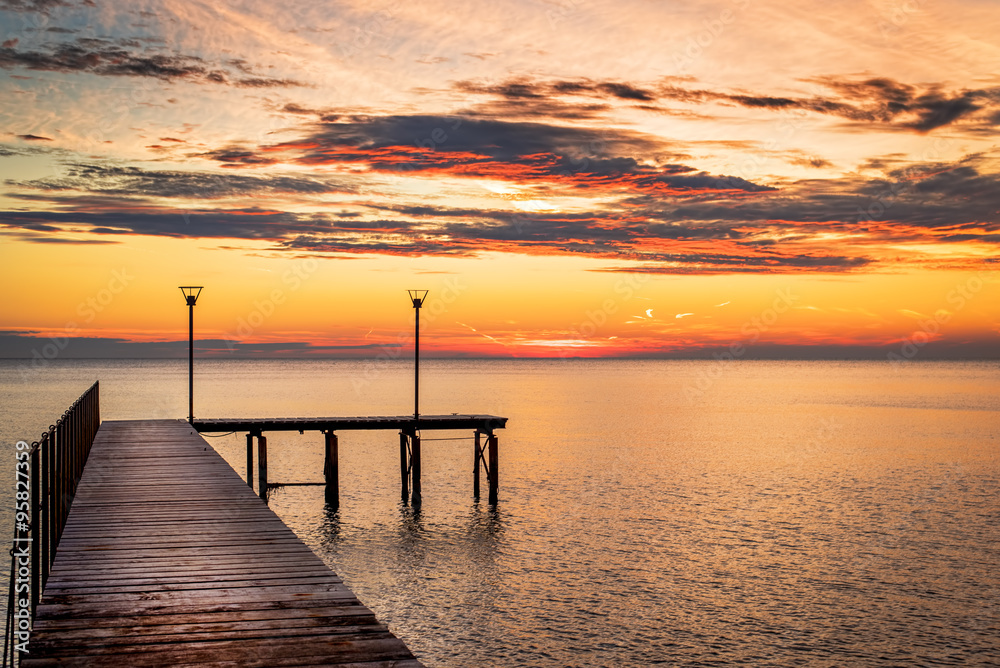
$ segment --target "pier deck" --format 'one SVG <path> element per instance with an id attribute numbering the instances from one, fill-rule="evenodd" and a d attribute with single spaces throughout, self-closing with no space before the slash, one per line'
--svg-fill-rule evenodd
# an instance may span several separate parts
<path id="1" fill-rule="evenodd" d="M 247 482 L 252 487 L 254 464 L 254 441 L 257 445 L 258 494 L 266 501 L 270 484 L 267 474 L 267 443 L 266 432 L 281 431 L 319 431 L 325 434 L 325 458 L 326 502 L 335 508 L 339 506 L 339 494 L 338 431 L 379 430 L 400 431 L 400 459 L 401 499 L 419 505 L 421 501 L 420 447 L 422 431 L 451 430 L 474 430 L 474 457 L 473 496 L 479 498 L 480 467 L 486 471 L 489 493 L 489 503 L 495 505 L 498 500 L 499 476 L 498 441 L 494 431 L 505 428 L 508 418 L 484 414 L 452 414 L 448 415 L 389 416 L 281 418 L 229 418 L 195 419 L 190 423 L 197 432 L 246 432 L 247 444 L 246 462 Z M 481 444 L 481 437 L 486 437 L 486 447 Z"/>
<path id="2" fill-rule="evenodd" d="M 36 615 L 29 650 L 19 664 L 26 668 L 45 666 L 340 666 L 413 668 L 421 665 L 399 639 L 392 635 L 325 564 L 253 493 L 237 474 L 186 422 L 169 420 L 103 422 L 84 470 Z"/>
<path id="3" fill-rule="evenodd" d="M 487 433 L 506 426 L 507 418 L 491 415 L 469 414 L 452 414 L 448 415 L 421 415 L 418 421 L 412 416 L 315 417 L 307 418 L 240 418 L 194 419 L 193 426 L 200 432 L 225 432 L 232 431 L 257 433 L 275 431 L 341 431 L 372 430 L 461 430 L 472 429 Z"/>

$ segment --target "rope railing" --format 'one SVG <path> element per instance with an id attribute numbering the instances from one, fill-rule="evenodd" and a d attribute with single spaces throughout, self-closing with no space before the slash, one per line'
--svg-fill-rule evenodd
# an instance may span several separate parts
<path id="1" fill-rule="evenodd" d="M 15 657 L 28 651 L 28 642 L 36 608 L 49 575 L 59 541 L 85 464 L 100 424 L 99 383 L 95 382 L 40 438 L 29 446 L 23 441 L 18 442 L 16 456 L 15 527 L 12 550 L 3 660 L 3 667 L 15 666 Z"/>

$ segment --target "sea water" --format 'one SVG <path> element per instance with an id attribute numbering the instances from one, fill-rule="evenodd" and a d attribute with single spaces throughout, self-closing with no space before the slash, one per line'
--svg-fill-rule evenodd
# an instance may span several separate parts
<path id="1" fill-rule="evenodd" d="M 876 362 L 428 360 L 421 365 L 421 413 L 487 413 L 510 418 L 500 432 L 500 501 L 495 508 L 472 498 L 472 433 L 423 433 L 423 504 L 418 510 L 400 502 L 397 434 L 389 432 L 340 432 L 341 507 L 335 511 L 323 504 L 323 487 L 283 486 L 273 490 L 269 505 L 428 666 L 863 665 L 994 665 L 1000 661 L 1000 368 L 997 362 Z M 197 417 L 287 417 L 409 414 L 412 410 L 412 366 L 401 361 L 197 361 L 194 412 Z M 100 380 L 102 419 L 187 417 L 187 361 L 49 361 L 44 367 L 14 360 L 0 362 L 0 527 L 12 526 L 15 442 L 35 440 L 94 380 Z M 322 434 L 267 433 L 271 482 L 322 481 Z M 244 475 L 245 434 L 206 437 L 240 475 Z"/>

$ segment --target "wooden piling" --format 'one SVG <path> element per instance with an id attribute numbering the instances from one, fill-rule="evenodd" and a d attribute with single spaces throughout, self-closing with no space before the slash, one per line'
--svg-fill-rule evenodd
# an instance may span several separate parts
<path id="1" fill-rule="evenodd" d="M 488 437 L 489 461 L 488 474 L 489 472 L 489 503 L 493 505 L 497 504 L 498 500 L 498 441 L 496 435 L 491 433 Z"/>
<path id="2" fill-rule="evenodd" d="M 338 437 L 334 432 L 330 431 L 325 432 L 325 458 L 324 473 L 326 485 L 325 492 L 325 500 L 331 507 L 335 508 L 339 507 L 339 454 Z"/>
<path id="3" fill-rule="evenodd" d="M 411 485 L 412 489 L 411 496 L 411 503 L 415 506 L 420 504 L 422 499 L 421 490 L 421 467 L 420 444 L 420 436 L 416 433 L 411 434 Z"/>
<path id="4" fill-rule="evenodd" d="M 474 498 L 478 500 L 480 496 L 480 463 L 482 455 L 481 438 L 481 433 L 476 430 L 474 440 L 474 455 L 473 494 Z"/>
<path id="5" fill-rule="evenodd" d="M 258 493 L 260 498 L 266 501 L 268 488 L 267 469 L 267 441 L 265 436 L 262 434 L 257 437 L 258 463 Z"/>
<path id="6" fill-rule="evenodd" d="M 253 487 L 253 441 L 254 437 L 252 433 L 248 433 L 246 437 L 246 481 L 251 490 Z"/>
<path id="7" fill-rule="evenodd" d="M 404 432 L 400 430 L 400 463 L 401 485 L 401 498 L 405 504 L 409 498 L 409 468 L 408 445 L 408 435 Z"/>

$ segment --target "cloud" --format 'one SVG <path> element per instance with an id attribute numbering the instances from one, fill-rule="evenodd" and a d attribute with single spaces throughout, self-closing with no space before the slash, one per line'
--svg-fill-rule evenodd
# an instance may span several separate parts
<path id="1" fill-rule="evenodd" d="M 956 250 L 932 258 L 939 267 L 962 267 L 981 262 L 982 253 L 963 254 L 963 243 L 1000 244 L 1000 190 L 993 157 L 975 154 L 955 163 L 927 163 L 890 171 L 880 178 L 811 179 L 787 184 L 781 190 L 746 193 L 716 189 L 728 185 L 722 178 L 694 172 L 688 166 L 664 164 L 650 177 L 633 158 L 595 158 L 580 166 L 586 178 L 634 187 L 593 201 L 589 209 L 524 211 L 479 206 L 453 207 L 431 204 L 402 204 L 376 197 L 360 201 L 349 177 L 307 177 L 302 175 L 150 170 L 125 166 L 70 164 L 63 176 L 8 184 L 8 197 L 50 210 L 0 212 L 0 225 L 30 241 L 80 237 L 81 233 L 110 238 L 128 234 L 269 241 L 275 251 L 349 256 L 382 255 L 475 256 L 483 252 L 586 256 L 614 262 L 609 270 L 684 274 L 801 272 L 848 272 L 885 263 L 923 262 L 904 245 L 953 244 Z M 491 161 L 539 170 L 531 177 L 548 184 L 561 178 L 547 161 L 523 155 L 521 148 L 557 150 L 567 138 L 514 124 L 486 124 L 485 129 L 463 120 L 471 135 L 454 135 L 455 150 L 428 157 L 424 169 L 463 162 L 454 153 Z M 324 141 L 312 141 L 305 154 L 346 151 L 350 160 L 383 159 L 401 150 L 398 124 L 370 125 L 354 121 L 347 127 L 316 126 Z M 671 195 L 635 185 L 648 178 L 688 189 L 684 195 Z M 254 201 L 285 195 L 299 211 L 282 210 L 273 198 L 270 207 L 242 205 L 249 197 Z M 330 212 L 328 195 L 343 192 L 353 196 L 340 212 Z M 620 145 L 608 140 L 599 151 L 604 156 L 640 140 L 626 133 Z M 406 127 L 423 131 L 436 126 L 425 122 Z M 310 202 L 321 203 L 321 211 L 307 212 Z M 833 243 L 824 238 L 833 232 L 841 240 Z M 165 205 L 163 199 L 186 200 Z"/>
<path id="2" fill-rule="evenodd" d="M 496 179 L 519 183 L 549 183 L 577 189 L 642 191 L 667 196 L 697 196 L 705 193 L 752 194 L 774 190 L 739 177 L 709 174 L 685 165 L 667 163 L 655 164 L 648 156 L 670 152 L 670 144 L 658 138 L 629 130 L 572 127 L 547 123 L 517 122 L 461 116 L 409 115 L 356 117 L 316 124 L 303 138 L 257 149 L 233 148 L 203 154 L 227 166 L 273 164 L 280 160 L 306 165 L 360 164 L 373 171 L 416 176 L 444 175 L 461 178 Z"/>
<path id="3" fill-rule="evenodd" d="M 329 177 L 324 179 L 297 175 L 248 175 L 225 173 L 169 170 L 145 170 L 138 167 L 89 164 L 70 164 L 64 176 L 20 182 L 9 180 L 8 185 L 35 191 L 79 191 L 91 194 L 131 197 L 155 197 L 197 199 L 216 199 L 232 197 L 288 195 L 316 195 L 354 191 L 354 187 Z"/>
<path id="4" fill-rule="evenodd" d="M 517 109 L 510 101 L 517 100 L 530 110 L 535 99 L 553 107 L 564 103 L 559 98 L 585 96 L 598 99 L 642 102 L 673 101 L 692 105 L 725 104 L 741 106 L 746 108 L 779 111 L 800 110 L 813 113 L 836 116 L 858 123 L 880 123 L 922 133 L 977 116 L 980 124 L 986 126 L 996 125 L 1000 112 L 1000 88 L 986 88 L 949 91 L 940 82 L 916 86 L 881 77 L 858 80 L 827 75 L 807 80 L 831 90 L 831 95 L 779 96 L 750 92 L 738 92 L 681 86 L 673 77 L 656 84 L 643 84 L 585 79 L 553 80 L 537 80 L 523 77 L 499 82 L 458 81 L 452 85 L 455 89 L 468 94 L 487 95 L 507 101 L 508 109 Z M 652 111 L 663 111 L 654 105 L 639 105 Z"/>
<path id="5" fill-rule="evenodd" d="M 791 164 L 804 167 L 819 169 L 832 167 L 833 166 L 831 162 L 823 158 L 817 156 L 801 157 L 792 157 L 789 161 Z"/>
<path id="6" fill-rule="evenodd" d="M 27 141 L 53 141 L 51 138 L 47 137 L 30 134 L 23 134 L 21 135 L 16 135 L 16 137 L 22 140 Z"/>
<path id="7" fill-rule="evenodd" d="M 195 83 L 229 85 L 238 87 L 257 88 L 289 87 L 305 85 L 292 80 L 255 76 L 243 60 L 229 60 L 229 70 L 209 65 L 198 56 L 140 51 L 141 47 L 139 41 L 123 39 L 78 38 L 73 42 L 65 42 L 47 46 L 45 50 L 31 51 L 18 49 L 14 46 L 0 48 L 0 68 L 7 69 L 24 68 L 29 70 L 63 72 L 81 72 L 104 76 L 146 77 L 168 81 L 182 80 Z"/>
<path id="8" fill-rule="evenodd" d="M 875 78 L 858 81 L 833 77 L 821 77 L 810 80 L 833 91 L 835 96 L 788 97 L 722 92 L 700 89 L 687 89 L 668 84 L 660 89 L 663 97 L 685 102 L 701 103 L 710 102 L 726 102 L 749 108 L 780 110 L 796 109 L 821 114 L 838 116 L 855 122 L 888 124 L 919 132 L 925 132 L 951 124 L 983 108 L 979 102 L 992 105 L 995 110 L 1000 102 L 1000 89 L 983 89 L 946 92 L 942 84 L 931 84 L 921 88 L 886 78 Z"/>
<path id="9" fill-rule="evenodd" d="M 106 202 L 103 210 L 95 210 L 88 198 L 73 198 L 76 210 L 60 211 L 0 211 L 0 225 L 9 229 L 44 230 L 63 234 L 84 231 L 100 235 L 134 234 L 183 238 L 219 238 L 282 241 L 287 235 L 328 232 L 335 228 L 332 218 L 254 208 L 238 209 L 174 209 L 138 204 L 129 207 L 127 202 L 120 202 L 118 208 L 111 208 Z M 41 242 L 41 238 L 33 238 L 28 241 Z"/>
<path id="10" fill-rule="evenodd" d="M 467 80 L 455 82 L 452 87 L 462 92 L 473 94 L 486 94 L 509 98 L 532 98 L 539 99 L 562 95 L 579 95 L 586 94 L 590 96 L 647 102 L 656 99 L 656 92 L 630 83 L 617 81 L 595 81 L 588 79 L 546 81 L 539 81 L 526 78 L 518 78 L 496 83 L 489 83 Z"/>
<path id="11" fill-rule="evenodd" d="M 23 12 L 36 12 L 44 14 L 48 14 L 54 9 L 60 7 L 68 7 L 79 6 L 96 7 L 94 0 L 79 0 L 77 3 L 72 0 L 0 0 L 0 10 Z"/>
<path id="12" fill-rule="evenodd" d="M 287 357 L 349 357 L 366 356 L 400 346 L 394 342 L 338 345 L 318 343 L 309 341 L 290 341 L 270 343 L 221 338 L 215 339 L 198 339 L 198 353 L 200 357 L 258 358 L 262 356 Z M 143 341 L 120 337 L 59 336 L 60 346 L 59 359 L 130 359 L 185 358 L 188 350 L 188 340 L 165 340 Z M 53 339 L 41 336 L 36 332 L 1 331 L 0 336 L 0 359 L 23 359 L 23 363 L 17 365 L 18 377 L 25 379 L 33 378 L 38 371 L 46 367 L 38 361 L 42 351 L 53 344 Z"/>
<path id="13" fill-rule="evenodd" d="M 966 90 L 958 92 L 944 92 L 942 84 L 932 84 L 921 90 L 914 86 L 900 83 L 887 78 L 876 78 L 859 81 L 853 81 L 826 77 L 815 80 L 851 100 L 861 103 L 873 120 L 889 121 L 902 116 L 904 126 L 923 133 L 949 124 L 981 108 L 977 101 L 997 103 L 999 89 Z"/>

